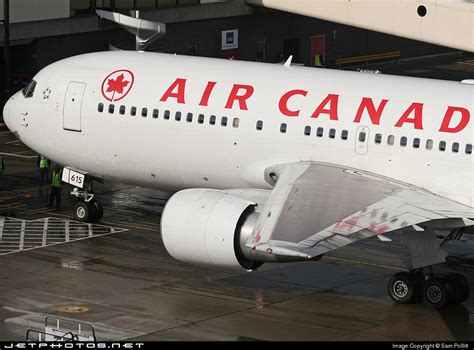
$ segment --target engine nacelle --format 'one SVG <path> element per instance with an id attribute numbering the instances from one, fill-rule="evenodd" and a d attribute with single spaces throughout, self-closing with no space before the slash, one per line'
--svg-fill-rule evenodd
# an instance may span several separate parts
<path id="1" fill-rule="evenodd" d="M 244 246 L 251 233 L 258 216 L 254 211 L 256 203 L 251 201 L 234 196 L 218 190 L 200 189 L 191 189 L 178 192 L 169 199 L 163 211 L 161 219 L 161 235 L 166 249 L 173 258 L 188 263 L 213 265 L 223 267 L 243 267 L 247 269 L 255 269 L 263 263 L 247 258 L 243 251 L 249 249 Z"/>

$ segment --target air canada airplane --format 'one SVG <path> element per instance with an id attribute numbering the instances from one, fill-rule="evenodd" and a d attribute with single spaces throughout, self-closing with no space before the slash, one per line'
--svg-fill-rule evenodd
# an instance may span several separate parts
<path id="1" fill-rule="evenodd" d="M 30 148 L 65 166 L 62 180 L 76 186 L 75 192 L 81 200 L 75 209 L 76 220 L 97 221 L 102 215 L 102 206 L 87 184 L 93 179 L 118 181 L 173 192 L 161 216 L 161 232 L 164 245 L 171 256 L 184 262 L 252 270 L 267 262 L 316 261 L 326 253 L 363 239 L 376 236 L 390 244 L 385 234 L 395 230 L 410 252 L 410 271 L 395 274 L 388 283 L 389 296 L 397 303 L 422 302 L 438 309 L 449 303 L 463 303 L 470 295 L 469 283 L 462 274 L 435 275 L 431 266 L 444 262 L 447 255 L 440 245 L 474 231 L 474 189 L 473 120 L 474 87 L 472 81 L 452 82 L 292 66 L 290 60 L 280 65 L 140 52 L 105 52 L 82 55 L 60 61 L 41 70 L 25 88 L 14 95 L 4 107 L 3 115 L 8 128 Z"/>

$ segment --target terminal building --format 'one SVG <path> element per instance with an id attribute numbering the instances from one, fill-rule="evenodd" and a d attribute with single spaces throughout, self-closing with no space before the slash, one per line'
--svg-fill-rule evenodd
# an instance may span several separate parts
<path id="1" fill-rule="evenodd" d="M 453 52 L 452 49 L 392 36 L 317 19 L 250 5 L 243 1 L 183 0 L 10 0 L 10 82 L 6 81 L 4 54 L 0 60 L 2 91 L 9 90 L 10 94 L 24 86 L 40 69 L 60 59 L 88 52 L 108 50 L 113 46 L 125 49 L 134 49 L 135 38 L 120 26 L 96 15 L 96 9 L 102 9 L 130 15 L 131 11 L 139 10 L 139 18 L 166 23 L 166 34 L 146 50 L 150 51 L 274 63 L 280 62 L 293 54 L 293 62 L 307 66 L 324 66 L 334 68 L 344 68 L 351 65 L 361 65 L 376 61 L 405 59 L 414 57 Z M 0 25 L 0 46 L 3 50 L 4 25 Z M 0 19 L 4 18 L 3 0 L 0 3 Z M 0 106 L 7 96 L 3 95 Z"/>

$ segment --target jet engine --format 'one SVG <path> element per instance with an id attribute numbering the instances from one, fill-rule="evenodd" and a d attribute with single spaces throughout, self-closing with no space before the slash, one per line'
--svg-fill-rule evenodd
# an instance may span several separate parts
<path id="1" fill-rule="evenodd" d="M 174 258 L 181 261 L 190 263 L 212 265 L 222 267 L 242 267 L 246 269 L 255 269 L 262 264 L 264 260 L 258 260 L 258 255 L 244 245 L 251 234 L 259 215 L 254 211 L 257 203 L 231 195 L 223 191 L 206 189 L 191 189 L 181 191 L 173 195 L 168 201 L 163 211 L 161 219 L 161 233 L 163 242 L 168 253 Z"/>

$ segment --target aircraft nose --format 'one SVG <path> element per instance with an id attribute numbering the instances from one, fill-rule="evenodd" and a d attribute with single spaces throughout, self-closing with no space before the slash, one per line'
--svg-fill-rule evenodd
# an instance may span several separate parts
<path id="1" fill-rule="evenodd" d="M 11 103 L 12 105 L 11 99 L 9 99 L 4 106 L 3 111 L 3 119 L 8 128 L 10 129 L 11 126 L 9 124 L 10 122 L 9 117 L 10 119 L 10 115 Z"/>

